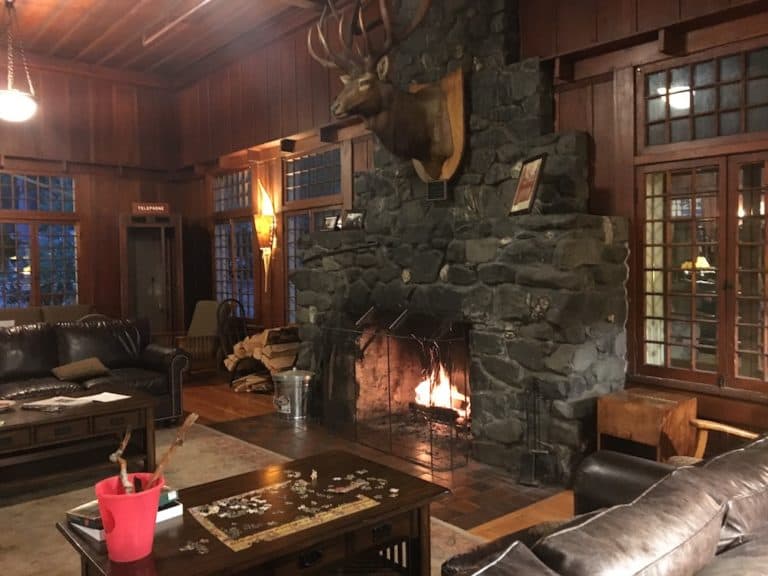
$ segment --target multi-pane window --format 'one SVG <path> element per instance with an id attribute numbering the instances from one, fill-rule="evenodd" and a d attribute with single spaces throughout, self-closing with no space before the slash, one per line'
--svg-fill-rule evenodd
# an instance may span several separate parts
<path id="1" fill-rule="evenodd" d="M 73 215 L 75 211 L 75 191 L 74 180 L 69 177 L 12 174 L 2 173 L 0 177 L 0 208 L 6 212 L 0 224 L 0 308 L 13 308 L 37 305 L 54 305 L 75 304 L 78 300 L 78 227 Z M 24 211 L 17 216 L 13 213 Z"/>
<path id="2" fill-rule="evenodd" d="M 645 141 L 648 146 L 768 130 L 768 47 L 757 50 L 721 57 L 650 73 L 645 76 Z"/>
<path id="3" fill-rule="evenodd" d="M 764 390 L 768 372 L 768 235 L 765 206 L 768 179 L 765 154 L 748 157 L 732 157 L 728 162 L 718 159 L 666 169 L 647 169 L 640 180 L 644 191 L 642 268 L 643 319 L 641 330 L 643 372 L 729 386 Z"/>
<path id="4" fill-rule="evenodd" d="M 238 299 L 242 304 L 247 317 L 255 318 L 255 311 L 256 291 L 254 273 L 253 227 L 251 218 L 218 223 L 215 226 L 215 242 L 214 251 L 216 279 L 216 297 L 220 301 L 230 298 Z"/>
<path id="5" fill-rule="evenodd" d="M 286 318 L 288 322 L 295 322 L 297 309 L 296 288 L 289 274 L 303 266 L 298 248 L 298 241 L 301 235 L 306 233 L 332 229 L 340 213 L 341 195 L 341 150 L 337 147 L 331 148 L 283 160 L 284 202 L 284 248 L 288 275 L 287 290 Z"/>
<path id="6" fill-rule="evenodd" d="M 718 369 L 717 349 L 718 339 L 718 302 L 717 285 L 720 262 L 718 239 L 719 220 L 718 201 L 719 168 L 715 165 L 700 168 L 653 172 L 645 175 L 644 287 L 645 291 L 645 364 L 714 372 Z"/>
<path id="7" fill-rule="evenodd" d="M 295 201 L 341 194 L 341 157 L 339 148 L 335 148 L 322 152 L 314 153 L 284 160 L 285 203 L 289 203 Z"/>
<path id="8" fill-rule="evenodd" d="M 222 212 L 251 207 L 251 170 L 242 170 L 240 171 L 224 174 L 214 177 L 213 182 L 214 204 L 214 208 L 216 212 Z"/>
<path id="9" fill-rule="evenodd" d="M 61 212 L 74 213 L 75 207 L 74 180 L 68 177 L 57 177 L 34 175 L 15 175 L 4 173 L 0 175 L 0 209 L 7 210 L 25 210 L 47 212 Z"/>
<path id="10" fill-rule="evenodd" d="M 257 295 L 254 262 L 255 255 L 253 221 L 251 211 L 252 202 L 251 171 L 247 169 L 216 176 L 213 180 L 214 205 L 216 213 L 216 220 L 214 228 L 214 265 L 216 298 L 220 301 L 233 298 L 241 302 L 248 318 L 256 318 Z"/>

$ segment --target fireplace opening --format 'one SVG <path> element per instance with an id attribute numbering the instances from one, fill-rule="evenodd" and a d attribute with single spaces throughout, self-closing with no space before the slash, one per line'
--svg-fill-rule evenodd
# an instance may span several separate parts
<path id="1" fill-rule="evenodd" d="M 468 362 L 467 324 L 406 312 L 395 314 L 370 309 L 357 323 L 356 354 L 354 369 L 356 388 L 354 414 L 357 441 L 435 470 L 451 470 L 467 464 L 471 438 L 471 411 Z"/>

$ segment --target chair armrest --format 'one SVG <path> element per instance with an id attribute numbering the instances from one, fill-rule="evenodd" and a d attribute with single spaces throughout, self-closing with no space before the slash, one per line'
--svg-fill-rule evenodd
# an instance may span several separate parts
<path id="1" fill-rule="evenodd" d="M 601 508 L 629 502 L 638 496 L 654 483 L 676 468 L 674 466 L 646 459 L 606 450 L 600 450 L 585 458 L 579 466 L 574 476 L 573 484 L 574 498 L 574 511 L 577 515 Z"/>
<path id="2" fill-rule="evenodd" d="M 171 418 L 179 418 L 183 415 L 182 402 L 182 385 L 184 372 L 188 370 L 190 365 L 190 358 L 188 354 L 179 348 L 169 348 L 150 343 L 142 352 L 140 360 L 143 367 L 165 373 L 168 380 L 172 411 Z"/>

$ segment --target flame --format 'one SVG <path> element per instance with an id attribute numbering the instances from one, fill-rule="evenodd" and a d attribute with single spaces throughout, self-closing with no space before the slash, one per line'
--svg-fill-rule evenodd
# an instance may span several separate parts
<path id="1" fill-rule="evenodd" d="M 426 378 L 419 383 L 415 389 L 416 397 L 416 402 L 424 406 L 435 406 L 454 409 L 458 414 L 460 418 L 466 418 L 469 413 L 470 407 L 470 401 L 468 397 L 460 392 L 455 386 L 451 384 L 446 369 L 441 363 L 438 370 L 434 368 Z"/>
<path id="2" fill-rule="evenodd" d="M 260 198 L 260 214 L 267 216 L 275 216 L 274 206 L 269 195 L 266 191 L 259 177 L 257 182 Z"/>

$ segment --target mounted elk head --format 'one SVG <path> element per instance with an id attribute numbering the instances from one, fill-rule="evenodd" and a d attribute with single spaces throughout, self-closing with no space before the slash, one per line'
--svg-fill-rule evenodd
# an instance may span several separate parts
<path id="1" fill-rule="evenodd" d="M 368 128 L 378 136 L 383 145 L 395 155 L 420 162 L 425 172 L 433 179 L 440 179 L 443 163 L 453 154 L 454 148 L 445 95 L 440 85 L 430 85 L 416 92 L 406 92 L 395 87 L 387 79 L 389 60 L 388 55 L 392 48 L 410 34 L 425 16 L 431 4 L 431 0 L 422 0 L 413 20 L 399 37 L 393 40 L 393 29 L 387 0 L 378 0 L 384 35 L 383 45 L 377 50 L 373 48 L 363 16 L 363 0 L 357 0 L 349 13 L 340 14 L 332 0 L 328 1 L 318 22 L 308 30 L 307 42 L 310 55 L 325 67 L 341 69 L 344 87 L 330 108 L 336 119 L 354 115 L 363 117 Z M 339 50 L 335 52 L 330 48 L 325 36 L 326 19 L 329 13 L 338 24 Z M 322 56 L 315 49 L 314 35 L 322 48 Z M 360 42 L 355 42 L 355 33 L 362 37 Z"/>

